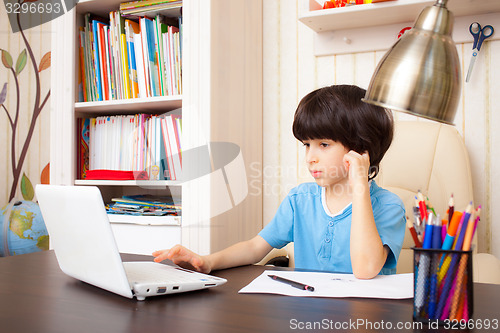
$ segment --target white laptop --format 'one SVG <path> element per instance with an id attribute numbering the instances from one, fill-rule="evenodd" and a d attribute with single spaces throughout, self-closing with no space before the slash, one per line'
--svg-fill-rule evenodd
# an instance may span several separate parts
<path id="1" fill-rule="evenodd" d="M 183 292 L 213 287 L 226 283 L 225 279 L 151 261 L 135 262 L 122 262 L 107 215 L 101 194 L 98 188 L 93 186 L 73 186 L 37 185 L 35 190 L 43 217 L 49 233 L 51 243 L 61 270 L 68 275 L 77 279 L 125 297 L 143 300 L 147 297 L 152 296 Z"/>

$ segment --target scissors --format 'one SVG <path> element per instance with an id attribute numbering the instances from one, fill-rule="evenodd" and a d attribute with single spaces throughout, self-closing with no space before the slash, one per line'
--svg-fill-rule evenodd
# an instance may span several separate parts
<path id="1" fill-rule="evenodd" d="M 466 82 L 469 82 L 472 70 L 478 54 L 482 45 L 483 41 L 487 38 L 493 35 L 494 29 L 491 25 L 487 25 L 483 27 L 477 22 L 474 22 L 470 25 L 469 30 L 472 35 L 474 39 L 473 46 L 473 51 L 472 56 L 466 78 Z"/>

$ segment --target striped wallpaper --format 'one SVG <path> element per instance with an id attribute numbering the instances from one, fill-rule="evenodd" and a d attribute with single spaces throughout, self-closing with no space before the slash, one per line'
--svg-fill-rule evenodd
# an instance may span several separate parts
<path id="1" fill-rule="evenodd" d="M 307 10 L 308 1 L 304 0 L 291 1 L 267 0 L 264 3 L 264 175 L 265 179 L 264 196 L 264 225 L 271 220 L 280 202 L 291 188 L 295 186 L 305 170 L 302 145 L 296 141 L 291 132 L 292 119 L 297 104 L 304 95 L 319 87 L 334 84 L 356 84 L 366 89 L 376 65 L 385 52 L 367 52 L 352 54 L 315 57 L 313 51 L 313 31 L 298 21 L 299 12 Z M 492 208 L 495 202 L 500 202 L 500 156 L 494 152 L 500 152 L 500 103 L 497 96 L 500 86 L 500 70 L 493 60 L 500 58 L 500 40 L 484 43 L 479 60 L 475 64 L 474 72 L 471 82 L 463 85 L 461 101 L 455 120 L 456 127 L 463 137 L 469 153 L 473 176 L 475 203 L 483 206 L 481 223 L 478 232 L 478 252 L 489 252 L 500 258 L 500 240 L 498 236 L 500 232 L 500 216 L 495 214 Z M 467 71 L 473 43 L 457 44 L 458 53 L 462 63 L 462 74 Z M 395 113 L 395 119 L 406 120 L 413 117 L 405 114 Z"/>

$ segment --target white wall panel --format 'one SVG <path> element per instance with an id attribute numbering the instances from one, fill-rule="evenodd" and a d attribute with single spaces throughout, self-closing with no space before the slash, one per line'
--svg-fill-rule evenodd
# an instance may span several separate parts
<path id="1" fill-rule="evenodd" d="M 487 70 L 489 74 L 488 81 L 489 87 L 488 96 L 490 116 L 489 131 L 489 172 L 490 182 L 487 196 L 490 207 L 489 214 L 486 218 L 486 222 L 490 227 L 489 233 L 484 236 L 491 241 L 490 252 L 500 259 L 500 217 L 497 213 L 497 206 L 500 201 L 500 108 L 499 96 L 500 88 L 500 69 L 498 65 L 498 60 L 500 56 L 500 41 L 494 41 L 489 44 L 489 55 L 487 63 Z"/>
<path id="2" fill-rule="evenodd" d="M 272 194 L 272 188 L 279 188 L 280 180 L 278 176 L 271 172 L 269 172 L 272 167 L 280 165 L 280 139 L 279 135 L 280 121 L 280 58 L 281 50 L 280 27 L 280 0 L 269 0 L 263 2 L 263 29 L 264 33 L 263 44 L 264 57 L 263 62 L 263 126 L 264 144 L 263 155 L 264 167 L 255 170 L 262 170 L 263 174 L 263 223 L 266 224 L 271 220 L 280 202 L 280 197 Z M 250 188 L 250 191 L 261 190 L 257 189 Z M 251 170 L 250 173 L 260 171 Z"/>

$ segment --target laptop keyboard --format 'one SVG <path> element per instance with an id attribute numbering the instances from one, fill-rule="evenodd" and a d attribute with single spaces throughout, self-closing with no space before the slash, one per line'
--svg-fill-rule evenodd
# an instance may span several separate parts
<path id="1" fill-rule="evenodd" d="M 125 262 L 123 263 L 129 281 L 132 282 L 165 283 L 194 282 L 204 281 L 204 277 L 197 273 L 191 271 L 162 264 L 158 264 L 150 262 Z M 207 276 L 205 281 L 209 281 L 209 277 Z"/>

